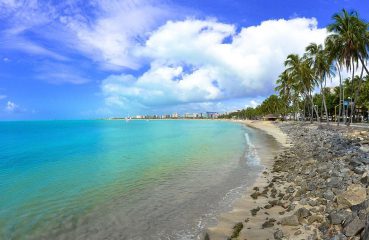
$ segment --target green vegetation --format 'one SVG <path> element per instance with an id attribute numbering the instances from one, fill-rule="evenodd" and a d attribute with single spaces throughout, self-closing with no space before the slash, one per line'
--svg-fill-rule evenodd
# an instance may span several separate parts
<path id="1" fill-rule="evenodd" d="M 258 106 L 254 108 L 251 107 L 221 116 L 224 118 L 257 119 L 269 114 L 273 114 L 285 119 L 326 121 L 328 125 L 330 121 L 343 122 L 347 124 L 368 119 L 369 99 L 369 72 L 366 65 L 369 57 L 369 23 L 361 19 L 356 11 L 349 12 L 343 9 L 341 12 L 334 14 L 332 18 L 333 22 L 326 27 L 329 34 L 325 40 L 324 45 L 312 43 L 307 46 L 303 55 L 293 54 L 288 55 L 284 63 L 285 69 L 278 77 L 275 90 L 278 95 L 272 95 L 266 99 Z M 328 81 L 338 75 L 340 83 L 338 87 L 332 88 L 326 87 Z M 350 73 L 351 77 L 342 80 L 342 70 Z"/>

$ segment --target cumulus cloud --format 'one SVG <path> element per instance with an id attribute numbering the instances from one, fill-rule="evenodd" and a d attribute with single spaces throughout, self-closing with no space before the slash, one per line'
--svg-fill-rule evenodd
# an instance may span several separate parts
<path id="1" fill-rule="evenodd" d="M 11 101 L 8 101 L 6 104 L 5 109 L 6 111 L 11 112 L 15 112 L 19 110 L 20 109 L 18 105 Z"/>
<path id="2" fill-rule="evenodd" d="M 109 104 L 119 103 L 120 106 L 128 107 L 132 104 L 140 104 L 144 106 L 158 106 L 178 104 L 209 102 L 218 102 L 234 98 L 257 98 L 272 93 L 275 81 L 277 77 L 283 69 L 283 63 L 287 55 L 291 53 L 303 53 L 306 46 L 312 42 L 322 43 L 327 34 L 325 29 L 318 29 L 316 19 L 298 18 L 287 20 L 282 19 L 265 21 L 257 26 L 245 27 L 238 31 L 234 25 L 221 23 L 215 20 L 197 20 L 189 19 L 182 21 L 169 21 L 152 33 L 146 42 L 133 50 L 135 56 L 146 59 L 150 64 L 149 69 L 139 76 L 135 76 L 126 74 L 112 75 L 102 81 L 102 90 L 107 100 L 112 99 Z"/>

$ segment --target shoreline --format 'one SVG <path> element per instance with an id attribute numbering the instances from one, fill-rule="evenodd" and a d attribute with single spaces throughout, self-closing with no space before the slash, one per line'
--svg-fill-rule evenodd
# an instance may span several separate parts
<path id="1" fill-rule="evenodd" d="M 249 127 L 263 128 L 278 140 L 285 139 L 284 146 L 272 160 L 262 162 L 266 168 L 244 195 L 233 207 L 232 211 L 221 215 L 217 226 L 209 228 L 205 239 L 217 240 L 244 239 L 260 240 L 271 239 L 281 240 L 286 239 L 310 240 L 325 239 L 335 240 L 362 239 L 369 240 L 369 131 L 353 127 L 338 127 L 333 125 L 317 124 L 312 124 L 304 122 L 288 122 L 268 123 L 266 127 L 261 121 L 246 122 Z M 294 144 L 288 144 L 289 140 Z"/>
<path id="2" fill-rule="evenodd" d="M 273 232 L 268 232 L 262 235 L 258 226 L 265 222 L 265 218 L 263 216 L 257 217 L 253 217 L 251 212 L 251 211 L 256 205 L 267 204 L 262 198 L 254 199 L 250 196 L 253 192 L 255 187 L 267 185 L 269 181 L 269 178 L 266 173 L 270 171 L 274 164 L 276 155 L 284 149 L 290 147 L 289 139 L 287 135 L 280 130 L 273 122 L 265 121 L 238 120 L 231 122 L 236 122 L 258 130 L 272 137 L 278 144 L 277 149 L 272 149 L 271 153 L 260 157 L 260 162 L 263 168 L 263 169 L 258 175 L 253 183 L 246 190 L 243 195 L 232 204 L 232 210 L 221 214 L 218 217 L 218 222 L 216 226 L 209 227 L 207 230 L 208 235 L 211 240 L 223 240 L 232 235 L 234 226 L 241 222 L 244 224 L 246 219 L 253 219 L 248 221 L 247 222 L 247 233 L 240 232 L 240 235 L 246 239 L 262 239 L 264 240 L 268 238 L 273 239 Z"/>

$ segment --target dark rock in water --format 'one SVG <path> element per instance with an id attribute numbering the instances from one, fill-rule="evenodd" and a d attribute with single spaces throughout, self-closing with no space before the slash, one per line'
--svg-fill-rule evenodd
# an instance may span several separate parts
<path id="1" fill-rule="evenodd" d="M 269 228 L 274 226 L 275 219 L 273 222 L 273 219 L 270 219 L 268 220 L 262 224 L 262 228 Z"/>
<path id="2" fill-rule="evenodd" d="M 236 238 L 238 237 L 240 232 L 243 228 L 243 224 L 242 222 L 238 222 L 240 223 L 235 224 L 233 228 L 233 232 L 231 236 L 231 240 L 232 238 Z"/>
<path id="3" fill-rule="evenodd" d="M 290 215 L 292 216 L 287 216 L 283 218 L 282 217 L 281 223 L 282 225 L 293 226 L 298 226 L 299 224 L 299 220 L 297 216 L 295 215 Z"/>
<path id="4" fill-rule="evenodd" d="M 278 228 L 276 232 L 274 232 L 274 239 L 277 240 L 282 240 L 284 236 L 283 232 L 279 229 Z"/>
<path id="5" fill-rule="evenodd" d="M 253 199 L 257 199 L 261 194 L 261 193 L 257 191 L 255 192 L 250 195 Z"/>
<path id="6" fill-rule="evenodd" d="M 255 208 L 250 210 L 250 211 L 252 215 L 252 216 L 256 216 L 258 211 L 260 211 L 261 208 L 259 207 Z"/>
<path id="7" fill-rule="evenodd" d="M 359 219 L 359 217 L 355 217 L 353 220 L 345 224 L 343 231 L 343 232 L 347 237 L 351 237 L 357 235 L 360 231 L 364 229 L 365 225 L 365 221 Z"/>

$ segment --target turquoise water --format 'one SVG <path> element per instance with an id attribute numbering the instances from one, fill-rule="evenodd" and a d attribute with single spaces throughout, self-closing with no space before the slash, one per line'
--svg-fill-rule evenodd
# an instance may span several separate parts
<path id="1" fill-rule="evenodd" d="M 255 175 L 261 168 L 245 158 L 245 143 L 257 135 L 255 131 L 235 123 L 215 121 L 51 121 L 29 122 L 0 122 L 0 239 L 103 239 L 188 239 L 197 237 L 203 227 L 213 219 L 216 212 L 230 201 L 227 197 Z"/>

